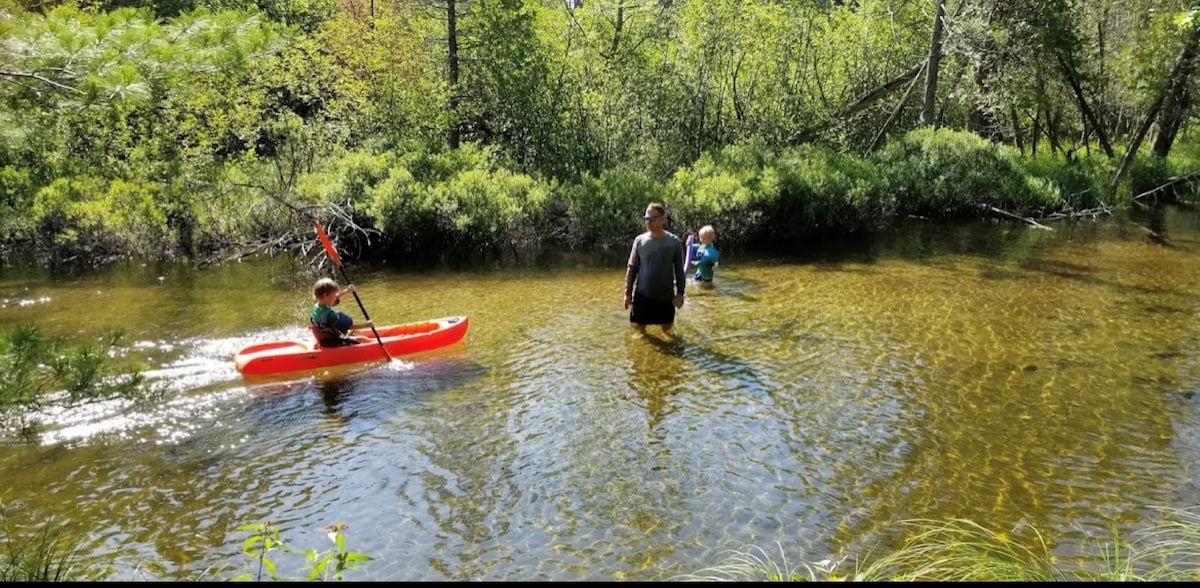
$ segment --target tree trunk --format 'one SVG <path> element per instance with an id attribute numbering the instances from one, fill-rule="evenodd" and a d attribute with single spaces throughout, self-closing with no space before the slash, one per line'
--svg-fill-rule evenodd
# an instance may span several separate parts
<path id="1" fill-rule="evenodd" d="M 1060 53 L 1056 52 L 1055 56 L 1059 66 L 1073 92 L 1079 109 L 1085 121 L 1095 132 L 1102 148 L 1109 158 L 1114 158 L 1115 154 L 1108 139 L 1106 132 L 1088 104 L 1076 71 L 1073 65 Z"/>
<path id="2" fill-rule="evenodd" d="M 1160 95 L 1156 101 L 1151 107 L 1142 124 L 1131 141 L 1127 152 L 1122 160 L 1121 164 L 1113 178 L 1109 189 L 1110 195 L 1115 194 L 1116 188 L 1124 178 L 1139 148 L 1141 143 L 1162 107 L 1165 100 L 1165 93 Z"/>
<path id="3" fill-rule="evenodd" d="M 613 33 L 607 57 L 611 59 L 616 56 L 620 45 L 624 22 L 624 7 L 622 2 L 618 2 L 616 14 L 613 26 Z"/>
<path id="4" fill-rule="evenodd" d="M 934 122 L 937 83 L 942 49 L 942 40 L 945 12 L 945 0 L 934 0 L 935 6 L 935 17 L 932 29 L 930 46 L 926 64 L 926 79 L 924 96 L 920 120 L 921 126 L 933 126 Z"/>
<path id="5" fill-rule="evenodd" d="M 920 76 L 918 71 L 918 75 L 914 75 L 911 82 L 890 116 L 878 132 L 866 149 L 866 153 L 871 153 L 879 144 L 886 133 L 900 113 L 908 100 Z"/>
<path id="6" fill-rule="evenodd" d="M 449 126 L 448 142 L 450 149 L 457 149 L 460 145 L 460 121 L 458 115 L 459 97 L 459 58 L 457 28 L 457 13 L 456 0 L 446 0 L 447 18 L 447 61 L 448 81 L 450 88 L 450 102 L 449 106 L 452 119 Z"/>
<path id="7" fill-rule="evenodd" d="M 996 140 L 1003 134 L 993 112 L 986 107 L 992 93 L 988 87 L 998 67 L 998 60 L 996 43 L 992 36 L 986 36 L 979 51 L 979 62 L 974 75 L 974 98 L 967 120 L 967 130 L 991 140 Z M 990 30 L 998 23 L 1008 18 L 1010 7 L 1006 0 L 998 0 L 992 6 L 987 19 L 987 26 Z"/>
<path id="8" fill-rule="evenodd" d="M 843 120 L 859 112 L 890 93 L 911 83 L 923 69 L 926 62 L 922 61 L 859 98 L 833 116 L 832 120 Z M 810 126 L 797 131 L 791 139 L 796 143 L 804 143 L 812 140 L 821 127 L 815 126 Z"/>
<path id="9" fill-rule="evenodd" d="M 1017 149 L 1022 153 L 1024 153 L 1024 139 L 1020 125 L 1018 109 L 1014 105 L 1010 105 L 1010 114 L 1012 130 L 1013 141 Z"/>
<path id="10" fill-rule="evenodd" d="M 1185 118 L 1191 102 L 1191 95 L 1190 91 L 1191 81 L 1196 65 L 1198 44 L 1200 46 L 1200 23 L 1193 23 L 1185 45 L 1175 65 L 1167 82 L 1167 86 L 1158 120 L 1158 132 L 1151 152 L 1157 157 L 1162 158 L 1167 157 L 1182 123 Z"/>

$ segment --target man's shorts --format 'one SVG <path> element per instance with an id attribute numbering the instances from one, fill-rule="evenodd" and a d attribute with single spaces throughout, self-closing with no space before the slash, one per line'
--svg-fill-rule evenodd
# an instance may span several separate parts
<path id="1" fill-rule="evenodd" d="M 642 325 L 658 325 L 673 324 L 676 310 L 673 301 L 663 301 L 652 299 L 635 292 L 630 311 L 630 323 Z"/>

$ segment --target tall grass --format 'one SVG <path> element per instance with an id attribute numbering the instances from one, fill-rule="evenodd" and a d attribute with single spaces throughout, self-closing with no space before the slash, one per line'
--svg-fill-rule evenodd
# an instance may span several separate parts
<path id="1" fill-rule="evenodd" d="M 1193 509 L 1158 508 L 1163 518 L 1123 537 L 1115 529 L 1106 542 L 1095 541 L 1096 553 L 1067 561 L 1054 555 L 1051 543 L 1036 529 L 1025 524 L 1008 532 L 989 529 L 967 519 L 901 521 L 901 525 L 912 531 L 896 548 L 875 556 L 868 554 L 860 561 L 845 555 L 812 563 L 790 563 L 781 546 L 775 559 L 755 545 L 730 553 L 726 562 L 672 579 L 690 581 L 1003 581 L 1007 582 L 1090 581 L 1200 581 L 1200 507 Z"/>
<path id="2" fill-rule="evenodd" d="M 84 579 L 77 572 L 76 564 L 79 558 L 79 545 L 67 539 L 56 527 L 54 519 L 48 519 L 30 534 L 23 535 L 10 528 L 4 506 L 0 502 L 0 530 L 4 531 L 0 539 L 0 582 L 58 582 Z"/>

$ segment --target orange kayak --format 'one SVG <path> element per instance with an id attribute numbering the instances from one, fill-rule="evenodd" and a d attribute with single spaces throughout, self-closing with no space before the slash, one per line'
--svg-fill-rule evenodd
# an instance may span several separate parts
<path id="1" fill-rule="evenodd" d="M 388 359 L 370 328 L 351 330 L 356 334 L 368 337 L 370 341 L 353 345 L 334 347 L 316 347 L 315 340 L 305 341 L 288 340 L 256 344 L 245 347 L 234 356 L 236 368 L 242 375 L 264 375 L 316 369 Z M 467 316 L 453 316 L 375 328 L 391 357 L 413 354 L 455 344 L 464 337 L 468 327 Z"/>

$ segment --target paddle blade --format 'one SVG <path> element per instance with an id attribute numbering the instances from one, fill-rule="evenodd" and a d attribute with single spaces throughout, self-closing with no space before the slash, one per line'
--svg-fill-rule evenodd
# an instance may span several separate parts
<path id="1" fill-rule="evenodd" d="M 316 220 L 315 227 L 317 235 L 327 253 L 335 265 L 336 266 L 341 267 L 342 264 L 339 256 L 335 248 L 320 222 Z"/>

